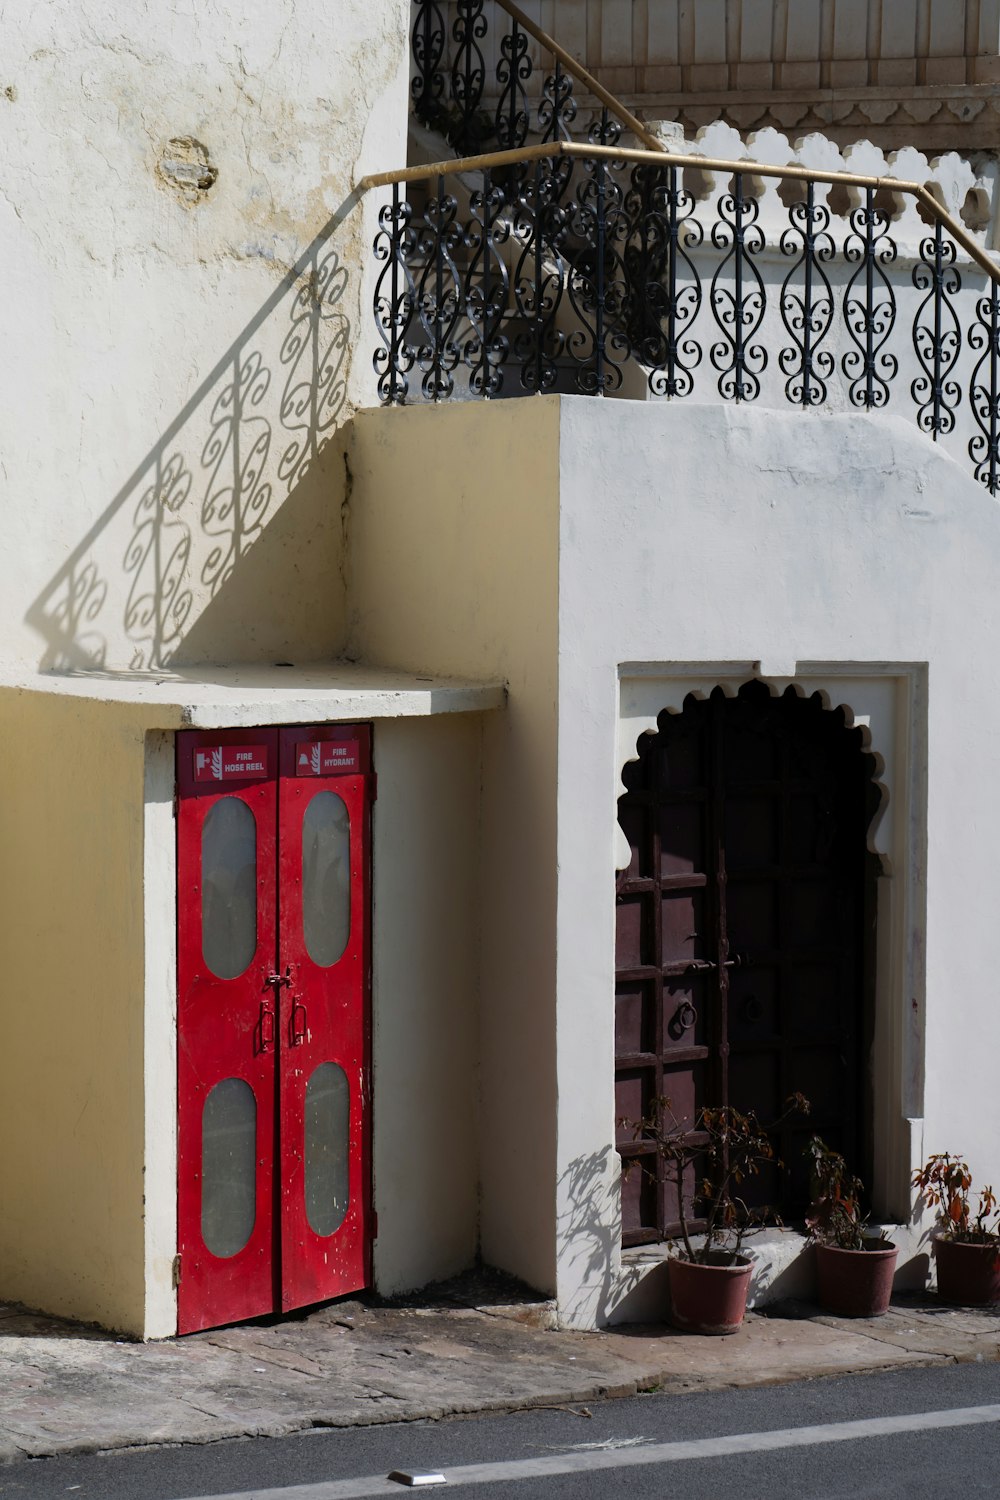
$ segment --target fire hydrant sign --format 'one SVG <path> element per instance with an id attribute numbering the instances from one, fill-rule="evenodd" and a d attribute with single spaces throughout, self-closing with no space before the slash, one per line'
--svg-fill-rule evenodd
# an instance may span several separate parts
<path id="1" fill-rule="evenodd" d="M 355 739 L 340 741 L 314 741 L 297 743 L 295 752 L 296 776 L 325 776 L 356 773 L 360 768 L 359 742 Z"/>
<path id="2" fill-rule="evenodd" d="M 194 750 L 194 778 L 196 782 L 213 781 L 236 781 L 261 777 L 268 775 L 268 751 L 266 746 L 225 745 L 200 747 Z"/>

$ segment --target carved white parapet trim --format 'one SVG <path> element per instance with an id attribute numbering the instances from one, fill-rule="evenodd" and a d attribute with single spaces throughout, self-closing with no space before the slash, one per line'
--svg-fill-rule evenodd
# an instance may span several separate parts
<path id="1" fill-rule="evenodd" d="M 752 133 L 744 140 L 735 128 L 720 120 L 699 129 L 693 140 L 681 142 L 674 132 L 665 142 L 672 151 L 682 151 L 696 161 L 698 157 L 757 162 L 775 167 L 792 166 L 820 172 L 844 172 L 921 184 L 960 222 L 985 249 L 991 249 L 1000 239 L 996 228 L 998 164 L 992 159 L 979 160 L 975 167 L 964 157 L 953 151 L 930 159 L 911 146 L 888 154 L 867 139 L 841 149 L 823 134 L 813 133 L 794 141 L 771 127 Z M 893 235 L 903 255 L 913 254 L 929 229 L 912 196 L 902 192 L 892 195 Z M 780 181 L 748 174 L 748 190 L 760 200 L 760 223 L 772 240 L 788 223 Z M 838 198 L 836 191 L 818 183 L 816 196 L 831 208 L 839 235 L 848 232 L 847 217 L 862 201 L 862 190 L 853 188 Z M 705 173 L 690 185 L 699 201 L 706 201 L 724 185 L 720 173 Z"/>

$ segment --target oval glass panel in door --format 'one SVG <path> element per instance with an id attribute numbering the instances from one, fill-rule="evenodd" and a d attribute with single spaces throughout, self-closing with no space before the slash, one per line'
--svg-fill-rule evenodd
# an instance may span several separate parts
<path id="1" fill-rule="evenodd" d="M 304 1113 L 305 1139 L 304 1162 L 305 1200 L 307 1220 L 315 1234 L 326 1237 L 335 1232 L 343 1222 L 349 1206 L 349 1158 L 350 1092 L 348 1079 L 343 1069 L 336 1063 L 326 1061 L 315 1069 L 306 1086 Z"/>
<path id="2" fill-rule="evenodd" d="M 334 792 L 324 791 L 313 796 L 304 814 L 302 829 L 302 904 L 304 941 L 309 958 L 320 967 L 333 966 L 345 952 L 350 934 L 351 910 L 350 861 L 350 822 L 348 810 L 342 798 Z"/>
<path id="3" fill-rule="evenodd" d="M 202 1238 L 208 1250 L 218 1258 L 230 1258 L 244 1248 L 252 1235 L 256 1214 L 256 1100 L 250 1085 L 240 1078 L 231 1077 L 216 1083 L 205 1100 L 202 1131 Z"/>
<path id="4" fill-rule="evenodd" d="M 235 979 L 246 970 L 253 959 L 257 943 L 257 887 L 256 822 L 251 808 L 239 798 L 228 796 L 214 803 L 206 815 L 202 830 L 202 948 L 204 959 L 214 976 L 224 979 Z"/>

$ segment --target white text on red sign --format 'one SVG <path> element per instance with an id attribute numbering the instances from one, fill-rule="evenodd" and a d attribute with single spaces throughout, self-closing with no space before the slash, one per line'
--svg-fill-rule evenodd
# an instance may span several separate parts
<path id="1" fill-rule="evenodd" d="M 255 778 L 268 775 L 268 751 L 266 746 L 226 746 L 204 746 L 194 751 L 194 781 L 225 781 Z"/>
<path id="2" fill-rule="evenodd" d="M 360 765 L 358 740 L 344 741 L 301 742 L 296 745 L 296 776 L 322 776 L 358 772 Z"/>

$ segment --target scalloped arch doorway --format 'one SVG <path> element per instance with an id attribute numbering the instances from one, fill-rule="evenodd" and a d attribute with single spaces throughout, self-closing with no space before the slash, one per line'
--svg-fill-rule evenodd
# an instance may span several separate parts
<path id="1" fill-rule="evenodd" d="M 881 800 L 874 757 L 844 710 L 826 708 L 819 692 L 805 698 L 790 687 L 777 696 L 762 682 L 752 680 L 731 696 L 718 686 L 706 698 L 686 697 L 681 713 L 663 712 L 624 771 L 618 821 L 629 845 L 629 861 L 616 880 L 615 1116 L 640 1117 L 656 1096 L 667 1096 L 679 1121 L 691 1119 L 702 1104 L 729 1103 L 771 1120 L 791 1092 L 801 1091 L 813 1104 L 811 1117 L 787 1124 L 775 1146 L 788 1171 L 763 1176 L 750 1186 L 756 1202 L 787 1219 L 802 1217 L 808 1186 L 803 1147 L 815 1129 L 870 1181 L 872 1105 L 867 1066 L 874 1035 L 875 922 L 878 857 L 868 850 L 868 831 Z M 655 1172 L 632 1170 L 623 1176 L 623 1243 L 627 1246 L 667 1239 L 679 1230 L 676 1194 Z M 617 1142 L 626 1165 L 647 1153 L 626 1129 Z"/>

